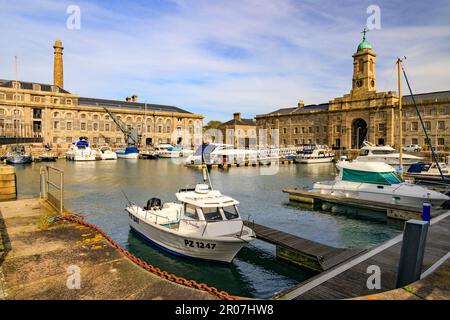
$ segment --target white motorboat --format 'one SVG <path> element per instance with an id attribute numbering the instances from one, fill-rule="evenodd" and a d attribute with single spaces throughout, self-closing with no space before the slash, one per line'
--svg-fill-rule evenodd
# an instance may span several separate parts
<path id="1" fill-rule="evenodd" d="M 136 147 L 132 146 L 128 146 L 123 150 L 116 150 L 115 152 L 117 156 L 117 158 L 128 159 L 138 159 L 139 157 L 139 151 Z"/>
<path id="2" fill-rule="evenodd" d="M 117 154 L 108 146 L 102 146 L 96 150 L 97 152 L 97 159 L 104 160 L 116 160 L 117 158 Z"/>
<path id="3" fill-rule="evenodd" d="M 348 198 L 352 198 L 378 202 L 420 208 L 424 202 L 428 202 L 434 207 L 439 207 L 450 198 L 441 193 L 418 186 L 411 183 L 403 182 L 392 166 L 382 162 L 375 162 L 343 161 L 339 163 L 339 173 L 335 181 L 321 182 L 314 183 L 313 188 L 311 192 L 326 194 Z"/>
<path id="4" fill-rule="evenodd" d="M 417 180 L 428 181 L 433 181 L 437 182 L 450 183 L 450 164 L 443 163 L 439 163 L 440 171 L 437 165 L 433 162 L 418 162 L 411 165 L 406 173 L 408 177 L 411 177 Z"/>
<path id="5" fill-rule="evenodd" d="M 90 146 L 87 137 L 80 137 L 78 141 L 71 144 L 69 149 L 66 154 L 66 156 L 67 160 L 78 161 L 95 161 L 96 159 L 96 151 L 90 148 Z"/>
<path id="6" fill-rule="evenodd" d="M 160 158 L 174 158 L 187 157 L 191 156 L 194 152 L 192 150 L 183 148 L 179 146 L 174 146 L 170 144 L 161 144 L 156 147 L 155 146 L 155 151 Z"/>
<path id="7" fill-rule="evenodd" d="M 297 155 L 293 162 L 305 164 L 326 163 L 334 161 L 336 155 L 326 146 L 317 146 L 315 145 L 309 148 L 305 148 L 301 151 L 297 151 Z"/>
<path id="8" fill-rule="evenodd" d="M 249 242 L 255 239 L 255 232 L 244 224 L 238 209 L 239 202 L 232 198 L 224 195 L 219 190 L 213 190 L 208 184 L 198 184 L 193 188 L 181 189 L 176 195 L 178 202 L 171 202 L 163 204 L 156 198 L 150 199 L 144 208 L 131 203 L 125 208 L 129 214 L 129 223 L 131 228 L 143 238 L 160 248 L 175 255 L 212 261 L 230 263 L 239 251 Z"/>
<path id="9" fill-rule="evenodd" d="M 393 148 L 389 146 L 377 146 L 367 141 L 364 141 L 363 146 L 360 150 L 360 155 L 356 159 L 356 161 L 377 162 L 382 162 L 386 163 L 390 165 L 400 165 L 400 156 L 398 152 Z M 402 153 L 403 165 L 410 165 L 421 160 L 423 158 L 413 155 Z"/>

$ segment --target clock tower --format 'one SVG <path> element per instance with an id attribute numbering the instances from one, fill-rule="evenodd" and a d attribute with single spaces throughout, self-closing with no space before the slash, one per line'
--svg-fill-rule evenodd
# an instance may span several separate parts
<path id="1" fill-rule="evenodd" d="M 356 95 L 365 94 L 369 92 L 376 92 L 375 65 L 376 60 L 376 56 L 374 52 L 370 43 L 366 39 L 366 34 L 368 30 L 364 28 L 362 41 L 357 48 L 357 52 L 353 54 L 353 63 L 354 67 L 353 74 L 351 95 Z"/>

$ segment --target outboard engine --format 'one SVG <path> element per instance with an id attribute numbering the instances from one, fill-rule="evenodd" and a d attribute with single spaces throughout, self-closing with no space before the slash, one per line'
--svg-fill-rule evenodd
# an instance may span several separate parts
<path id="1" fill-rule="evenodd" d="M 162 203 L 160 199 L 158 198 L 152 198 L 147 201 L 147 205 L 143 208 L 146 210 L 157 209 L 162 209 Z"/>

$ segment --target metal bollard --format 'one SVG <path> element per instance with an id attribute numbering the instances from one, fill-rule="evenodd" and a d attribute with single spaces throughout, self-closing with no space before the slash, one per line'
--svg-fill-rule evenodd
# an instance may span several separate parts
<path id="1" fill-rule="evenodd" d="M 431 218 L 431 204 L 426 202 L 424 202 L 423 205 L 422 220 L 425 221 L 429 222 Z"/>
<path id="2" fill-rule="evenodd" d="M 399 288 L 409 284 L 420 279 L 423 260 L 425 250 L 426 240 L 429 223 L 430 222 L 417 220 L 408 220 L 405 224 L 400 260 L 398 269 L 396 287 Z"/>

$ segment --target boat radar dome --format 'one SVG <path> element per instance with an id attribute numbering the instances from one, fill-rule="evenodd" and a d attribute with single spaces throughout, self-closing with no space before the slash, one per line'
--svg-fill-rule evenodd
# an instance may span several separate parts
<path id="1" fill-rule="evenodd" d="M 209 192 L 209 186 L 206 184 L 197 184 L 195 188 L 195 191 L 196 193 L 205 194 Z"/>

